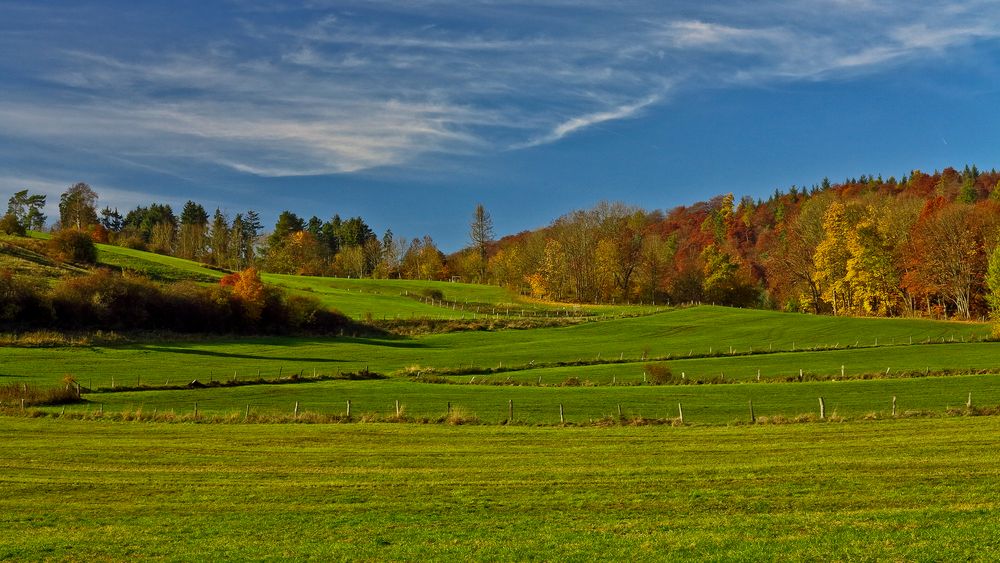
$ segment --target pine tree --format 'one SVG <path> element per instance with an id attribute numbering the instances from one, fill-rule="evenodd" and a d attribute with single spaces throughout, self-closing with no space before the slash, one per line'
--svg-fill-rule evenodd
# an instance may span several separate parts
<path id="1" fill-rule="evenodd" d="M 486 280 L 486 270 L 488 263 L 488 253 L 489 245 L 493 242 L 494 234 L 492 218 L 482 204 L 478 204 L 475 210 L 473 220 L 470 226 L 470 238 L 474 249 L 478 255 L 479 259 L 479 272 L 478 270 L 479 281 Z"/>
<path id="2" fill-rule="evenodd" d="M 230 245 L 230 229 L 226 216 L 217 208 L 213 216 L 210 233 L 210 240 L 212 263 L 216 265 L 222 266 L 229 262 L 231 257 L 229 253 Z"/>

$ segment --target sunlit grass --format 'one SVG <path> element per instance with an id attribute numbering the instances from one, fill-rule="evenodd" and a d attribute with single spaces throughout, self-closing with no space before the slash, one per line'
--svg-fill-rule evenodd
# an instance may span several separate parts
<path id="1" fill-rule="evenodd" d="M 0 498 L 0 558 L 19 560 L 225 559 L 504 560 L 562 559 L 670 560 L 714 558 L 738 560 L 809 559 L 938 560 L 996 560 L 1000 495 L 996 487 L 1000 417 L 712 428 L 682 427 L 550 428 L 432 425 L 233 425 L 117 423 L 0 418 L 0 432 L 16 438 L 0 441 L 4 491 Z"/>

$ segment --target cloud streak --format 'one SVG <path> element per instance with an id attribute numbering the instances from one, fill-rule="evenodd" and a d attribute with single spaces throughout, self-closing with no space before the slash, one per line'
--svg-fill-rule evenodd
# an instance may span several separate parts
<path id="1" fill-rule="evenodd" d="M 642 109 L 655 103 L 661 99 L 661 95 L 651 95 L 637 102 L 621 105 L 612 109 L 573 117 L 557 125 L 548 133 L 536 139 L 510 147 L 516 149 L 522 149 L 555 142 L 573 133 L 605 122 L 619 120 L 633 117 Z"/>

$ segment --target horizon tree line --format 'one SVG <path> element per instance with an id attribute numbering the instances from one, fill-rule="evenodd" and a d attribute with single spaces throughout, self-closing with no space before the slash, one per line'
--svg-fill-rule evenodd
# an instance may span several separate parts
<path id="1" fill-rule="evenodd" d="M 86 183 L 75 184 L 60 196 L 58 220 L 52 229 L 75 228 L 89 232 L 94 240 L 176 256 L 231 270 L 254 266 L 269 272 L 308 275 L 465 281 L 500 285 L 536 299 L 592 303 L 650 302 L 655 303 L 699 302 L 838 315 L 953 317 L 967 319 L 991 314 L 992 287 L 1000 288 L 1000 173 L 967 166 L 928 174 L 915 170 L 900 177 L 862 176 L 834 184 L 827 179 L 812 187 L 778 190 L 766 200 L 723 194 L 709 200 L 664 211 L 650 211 L 616 202 L 602 202 L 590 209 L 570 211 L 546 227 L 495 239 L 492 218 L 483 205 L 477 205 L 469 221 L 468 247 L 446 256 L 429 236 L 407 240 L 386 229 L 380 238 L 362 217 L 303 218 L 288 209 L 281 212 L 273 228 L 266 234 L 258 213 L 249 209 L 230 218 L 218 208 L 211 214 L 200 204 L 188 200 L 178 217 L 168 204 L 151 203 L 122 214 L 115 208 L 97 209 L 98 195 Z M 38 230 L 45 225 L 45 197 L 21 190 L 10 199 L 0 230 Z"/>

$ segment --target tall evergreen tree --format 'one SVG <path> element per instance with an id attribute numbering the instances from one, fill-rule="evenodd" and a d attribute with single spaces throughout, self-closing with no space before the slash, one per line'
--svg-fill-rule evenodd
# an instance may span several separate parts
<path id="1" fill-rule="evenodd" d="M 46 195 L 40 194 L 29 195 L 29 190 L 22 190 L 17 192 L 9 199 L 8 206 L 8 214 L 12 215 L 21 227 L 27 230 L 43 230 L 46 217 L 42 212 L 46 201 Z"/>
<path id="2" fill-rule="evenodd" d="M 208 216 L 203 206 L 190 200 L 184 205 L 180 218 L 180 226 L 178 255 L 186 259 L 199 260 L 203 257 L 207 241 Z"/>
<path id="3" fill-rule="evenodd" d="M 223 266 L 230 262 L 230 229 L 226 216 L 217 208 L 214 213 L 210 229 L 210 235 L 211 257 L 212 263 L 219 266 Z"/>
<path id="4" fill-rule="evenodd" d="M 478 275 L 480 281 L 485 280 L 488 261 L 488 255 L 489 245 L 493 242 L 494 236 L 493 222 L 490 214 L 486 211 L 484 206 L 481 203 L 476 206 L 470 228 L 470 238 L 473 248 L 478 255 L 479 261 Z"/>

